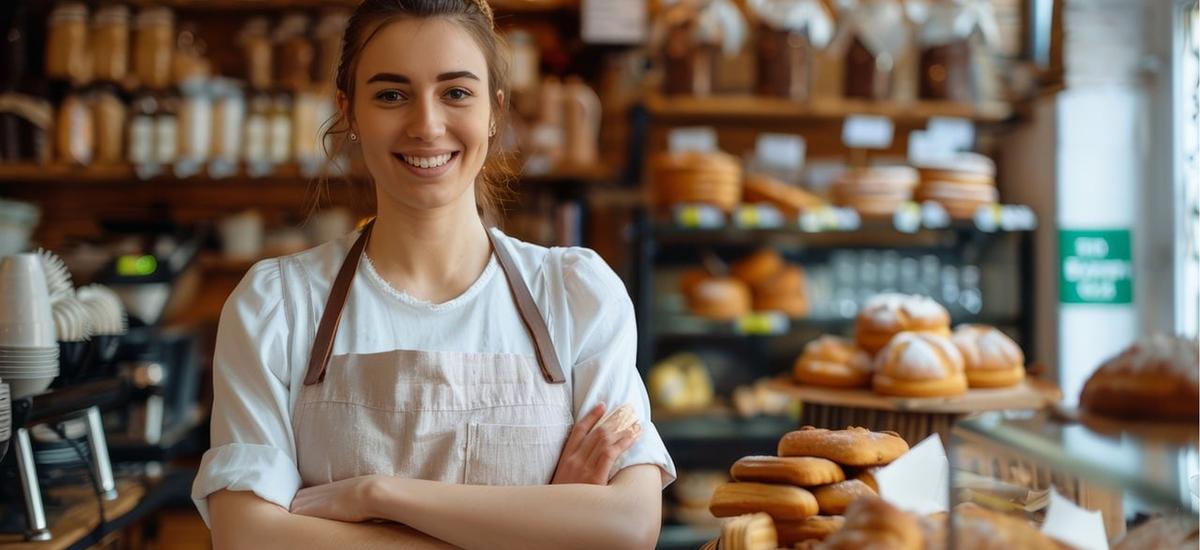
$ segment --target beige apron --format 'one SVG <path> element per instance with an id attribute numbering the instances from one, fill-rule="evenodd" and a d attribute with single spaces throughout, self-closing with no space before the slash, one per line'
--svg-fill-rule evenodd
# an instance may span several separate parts
<path id="1" fill-rule="evenodd" d="M 400 350 L 380 353 L 331 356 L 334 336 L 354 275 L 374 223 L 368 224 L 352 247 L 334 281 L 315 337 L 306 376 L 292 416 L 299 472 L 305 487 L 373 473 L 454 483 L 500 485 L 549 484 L 573 420 L 571 389 L 565 381 L 543 320 L 510 254 L 491 232 L 487 231 L 498 261 L 509 282 L 519 312 L 532 337 L 537 356 L 499 353 L 427 352 Z"/>

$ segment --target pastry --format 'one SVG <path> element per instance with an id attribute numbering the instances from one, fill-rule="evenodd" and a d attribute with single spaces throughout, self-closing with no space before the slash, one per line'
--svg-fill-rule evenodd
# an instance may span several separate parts
<path id="1" fill-rule="evenodd" d="M 781 456 L 810 456 L 826 458 L 844 466 L 864 467 L 887 465 L 909 450 L 909 445 L 895 432 L 875 432 L 859 427 L 852 427 L 842 430 L 830 430 L 805 426 L 798 430 L 790 432 L 780 439 L 777 452 Z"/>
<path id="2" fill-rule="evenodd" d="M 754 300 L 754 309 L 758 311 L 780 311 L 792 317 L 798 317 L 807 313 L 808 305 L 804 271 L 800 266 L 790 265 L 782 268 L 772 275 L 756 284 L 752 287 Z"/>
<path id="3" fill-rule="evenodd" d="M 998 329 L 989 326 L 968 324 L 957 327 L 952 337 L 953 342 L 963 356 L 966 377 L 970 387 L 989 388 L 1014 386 L 1021 382 L 1025 377 L 1024 354 L 1014 341 Z"/>
<path id="4" fill-rule="evenodd" d="M 721 529 L 720 544 L 721 550 L 775 550 L 778 546 L 778 540 L 774 523 L 770 515 L 763 513 L 753 513 L 738 516 L 723 522 Z"/>
<path id="5" fill-rule="evenodd" d="M 856 387 L 869 385 L 871 377 L 872 362 L 869 355 L 856 347 L 852 342 L 839 337 L 826 335 L 808 343 L 794 364 L 793 377 L 799 383 L 823 386 L 840 387 Z"/>
<path id="6" fill-rule="evenodd" d="M 749 255 L 734 263 L 731 267 L 731 273 L 752 287 L 759 285 L 769 280 L 782 270 L 785 264 L 783 259 L 776 251 L 769 249 L 761 249 Z"/>
<path id="7" fill-rule="evenodd" d="M 1101 365 L 1085 383 L 1079 400 L 1086 413 L 1120 419 L 1195 423 L 1200 415 L 1200 353 L 1196 341 L 1167 335 L 1157 335 L 1141 340 Z"/>
<path id="8" fill-rule="evenodd" d="M 879 394 L 907 397 L 935 397 L 959 395 L 967 391 L 968 385 L 964 370 L 963 357 L 950 339 L 937 334 L 914 332 L 904 332 L 896 335 L 888 345 L 876 356 L 873 389 Z"/>
<path id="9" fill-rule="evenodd" d="M 728 477 L 724 472 L 716 471 L 680 471 L 676 482 L 671 485 L 672 491 L 677 501 L 685 506 L 692 507 L 703 506 L 706 510 L 716 488 L 728 481 Z"/>
<path id="10" fill-rule="evenodd" d="M 827 459 L 812 457 L 747 456 L 740 459 L 731 466 L 730 474 L 735 480 L 793 485 L 807 487 L 830 484 L 844 480 L 845 476 L 840 466 Z"/>
<path id="11" fill-rule="evenodd" d="M 842 529 L 830 535 L 819 547 L 825 550 L 922 550 L 924 543 L 924 537 L 916 517 L 906 513 L 878 498 L 869 497 L 856 500 L 848 507 Z"/>
<path id="12" fill-rule="evenodd" d="M 904 166 L 876 166 L 863 168 L 852 168 L 843 173 L 831 187 L 831 196 L 836 204 L 852 208 L 866 216 L 880 216 L 891 215 L 905 202 L 912 198 L 912 192 L 919 180 L 919 174 L 911 168 Z"/>
<path id="13" fill-rule="evenodd" d="M 782 520 L 791 519 L 800 519 L 818 514 L 818 505 L 812 493 L 799 487 L 748 482 L 734 482 L 720 485 L 714 493 L 709 509 L 715 517 L 730 517 L 750 513 L 765 512 L 773 518 Z"/>
<path id="14" fill-rule="evenodd" d="M 674 204 L 687 203 L 704 203 L 713 205 L 728 212 L 734 209 L 741 202 L 741 166 L 736 158 L 724 153 L 689 152 L 663 153 L 654 156 L 650 162 L 650 176 L 653 182 L 656 202 L 660 207 L 668 207 Z"/>
<path id="15" fill-rule="evenodd" d="M 1034 550 L 1056 550 L 1060 548 L 1055 542 L 1043 534 L 1033 525 L 1022 519 L 991 511 L 970 502 L 955 506 L 953 513 L 955 548 L 969 548 L 973 550 L 1007 550 L 1011 549 Z M 941 513 L 925 517 L 920 521 L 927 550 L 942 550 L 950 547 L 946 528 L 947 514 Z"/>
<path id="16" fill-rule="evenodd" d="M 850 503 L 863 497 L 870 496 L 877 496 L 877 492 L 863 482 L 855 479 L 851 479 L 816 488 L 812 491 L 818 502 L 820 513 L 826 515 L 838 515 L 843 514 Z"/>
<path id="17" fill-rule="evenodd" d="M 738 279 L 729 277 L 711 277 L 696 284 L 687 298 L 690 311 L 698 316 L 719 320 L 732 320 L 750 313 L 752 305 L 752 299 L 750 291 L 746 284 Z"/>
<path id="18" fill-rule="evenodd" d="M 1196 550 L 1200 541 L 1200 531 L 1197 526 L 1197 521 L 1195 517 L 1173 516 L 1152 519 L 1130 530 L 1113 546 L 1111 550 L 1138 550 L 1145 549 L 1168 550 Z M 778 523 L 775 530 L 779 531 Z M 781 534 L 780 538 L 781 544 L 783 539 Z"/>
<path id="19" fill-rule="evenodd" d="M 744 183 L 744 203 L 757 203 L 764 202 L 772 205 L 786 216 L 795 217 L 805 210 L 818 208 L 824 205 L 823 201 L 818 197 L 796 186 L 790 185 L 764 174 L 752 174 L 747 177 Z"/>
<path id="20" fill-rule="evenodd" d="M 698 285 L 713 276 L 704 268 L 690 268 L 681 272 L 679 276 L 678 283 L 680 291 L 685 297 L 693 293 Z"/>
<path id="21" fill-rule="evenodd" d="M 877 493 L 879 492 L 879 488 L 878 483 L 875 477 L 875 473 L 880 469 L 877 467 L 870 467 L 861 470 L 855 473 L 851 478 L 861 481 Z"/>
<path id="22" fill-rule="evenodd" d="M 833 533 L 841 529 L 845 519 L 841 516 L 829 516 L 819 515 L 799 520 L 775 521 L 775 527 L 780 547 L 790 547 L 802 541 L 811 540 L 823 540 Z"/>
<path id="23" fill-rule="evenodd" d="M 993 160 L 986 156 L 975 153 L 963 152 L 947 158 L 923 161 L 916 166 L 921 181 L 948 181 L 960 184 L 973 184 L 983 186 L 995 186 L 996 166 Z"/>
<path id="24" fill-rule="evenodd" d="M 856 339 L 858 346 L 873 355 L 886 346 L 894 335 L 904 331 L 928 332 L 950 336 L 949 312 L 942 306 L 928 297 L 913 295 L 887 293 L 875 296 L 866 302 L 856 318 Z"/>

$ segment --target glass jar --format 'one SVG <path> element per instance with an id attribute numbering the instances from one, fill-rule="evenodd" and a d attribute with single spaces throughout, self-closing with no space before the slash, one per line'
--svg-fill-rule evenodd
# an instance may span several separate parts
<path id="1" fill-rule="evenodd" d="M 271 98 L 265 94 L 259 94 L 250 101 L 248 113 L 246 117 L 243 135 L 244 148 L 243 146 L 244 161 L 250 166 L 270 163 L 269 144 L 271 108 Z"/>
<path id="2" fill-rule="evenodd" d="M 98 9 L 93 19 L 91 39 L 94 65 L 94 75 L 97 80 L 109 82 L 123 82 L 128 73 L 130 28 L 130 13 L 128 7 L 121 5 L 108 5 Z"/>
<path id="3" fill-rule="evenodd" d="M 874 100 L 891 99 L 895 90 L 894 81 L 898 69 L 904 62 L 911 46 L 909 24 L 902 7 L 897 0 L 864 0 L 855 6 L 844 19 L 844 24 L 850 26 L 850 42 L 844 57 L 843 94 L 847 97 Z"/>
<path id="4" fill-rule="evenodd" d="M 172 64 L 173 81 L 176 86 L 181 86 L 190 81 L 206 79 L 211 75 L 211 68 L 205 55 L 206 44 L 198 38 L 194 30 L 189 28 L 184 28 L 178 34 L 176 42 L 176 49 L 173 55 Z"/>
<path id="5" fill-rule="evenodd" d="M 926 99 L 968 102 L 972 100 L 972 83 L 971 48 L 969 42 L 969 32 L 974 27 L 962 25 L 964 5 L 952 3 L 938 3 L 930 6 L 927 20 L 921 27 L 919 35 L 919 92 L 921 98 Z"/>
<path id="6" fill-rule="evenodd" d="M 155 163 L 156 156 L 155 147 L 155 129 L 158 106 L 157 100 L 147 93 L 142 93 L 134 103 L 133 112 L 129 123 L 127 153 L 129 162 L 136 166 L 145 165 Z"/>
<path id="7" fill-rule="evenodd" d="M 349 19 L 349 13 L 342 11 L 336 11 L 325 14 L 317 25 L 315 31 L 315 37 L 318 44 L 317 62 L 313 76 L 320 85 L 332 85 L 336 76 L 335 72 L 340 62 L 342 47 L 342 38 Z"/>
<path id="8" fill-rule="evenodd" d="M 124 136 L 126 117 L 126 106 L 120 98 L 114 85 L 108 84 L 99 89 L 95 95 L 92 107 L 96 133 L 96 144 L 95 159 L 98 164 L 117 164 L 122 162 L 124 158 L 123 154 Z"/>
<path id="9" fill-rule="evenodd" d="M 69 81 L 77 86 L 85 84 L 91 80 L 91 62 L 88 43 L 87 7 L 81 3 L 72 2 L 58 5 L 49 15 L 45 61 L 46 67 L 46 74 L 49 78 Z"/>
<path id="10" fill-rule="evenodd" d="M 252 90 L 264 91 L 270 89 L 272 82 L 272 67 L 273 48 L 268 29 L 268 21 L 263 18 L 254 18 L 247 22 L 240 32 L 240 42 L 245 56 L 246 78 Z"/>
<path id="11" fill-rule="evenodd" d="M 180 88 L 182 92 L 178 120 L 178 157 L 193 162 L 206 162 L 211 155 L 212 134 L 214 123 L 212 97 L 205 80 L 190 80 Z"/>
<path id="12" fill-rule="evenodd" d="M 225 79 L 218 79 L 214 84 L 213 126 L 211 152 L 213 158 L 235 164 L 240 155 L 242 143 L 242 132 L 246 111 L 245 100 L 235 81 Z"/>
<path id="13" fill-rule="evenodd" d="M 292 135 L 293 131 L 292 120 L 293 101 L 288 94 L 278 94 L 272 101 L 269 118 L 268 153 L 268 159 L 274 165 L 279 165 L 287 163 L 292 160 Z"/>
<path id="14" fill-rule="evenodd" d="M 163 90 L 171 83 L 172 55 L 176 44 L 173 13 L 167 8 L 145 8 L 137 16 L 135 22 L 136 34 L 135 71 L 141 85 L 153 90 Z"/>
<path id="15" fill-rule="evenodd" d="M 154 130 L 154 159 L 158 164 L 165 165 L 173 164 L 179 157 L 178 121 L 179 103 L 179 98 L 169 94 L 165 94 L 160 97 L 158 110 L 155 117 Z"/>
<path id="16" fill-rule="evenodd" d="M 93 118 L 89 99 L 85 94 L 74 93 L 66 97 L 60 105 L 56 122 L 56 148 L 59 159 L 67 163 L 84 165 L 91 164 L 95 151 L 95 139 Z"/>
<path id="17" fill-rule="evenodd" d="M 292 92 L 306 89 L 312 82 L 312 71 L 316 53 L 313 44 L 307 36 L 308 20 L 303 14 L 292 14 L 285 17 L 278 27 L 275 40 L 277 49 L 276 62 L 278 85 Z"/>

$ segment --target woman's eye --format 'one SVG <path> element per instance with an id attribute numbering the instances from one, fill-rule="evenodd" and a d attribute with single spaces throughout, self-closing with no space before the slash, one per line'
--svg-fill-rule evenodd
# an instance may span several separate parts
<path id="1" fill-rule="evenodd" d="M 469 98 L 472 94 L 468 91 L 462 88 L 452 88 L 446 92 L 445 96 L 452 100 L 459 101 Z"/>
<path id="2" fill-rule="evenodd" d="M 377 94 L 377 98 L 385 102 L 392 103 L 397 102 L 403 99 L 403 96 L 399 92 L 391 90 L 386 90 Z"/>

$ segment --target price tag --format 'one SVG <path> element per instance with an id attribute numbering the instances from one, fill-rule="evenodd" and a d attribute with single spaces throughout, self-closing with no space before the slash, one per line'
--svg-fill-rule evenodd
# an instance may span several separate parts
<path id="1" fill-rule="evenodd" d="M 1002 205 L 994 204 L 992 205 L 985 205 L 978 208 L 973 218 L 977 228 L 981 231 L 990 233 L 999 230 L 1002 216 Z"/>
<path id="2" fill-rule="evenodd" d="M 927 131 L 915 130 L 909 133 L 908 144 L 908 158 L 911 163 L 918 165 L 935 162 L 953 156 L 953 149 L 946 148 L 944 143 L 937 141 Z"/>
<path id="3" fill-rule="evenodd" d="M 735 226 L 742 229 L 771 229 L 781 227 L 784 221 L 784 216 L 778 209 L 769 204 L 754 204 L 750 205 L 741 205 L 735 210 L 733 218 Z"/>
<path id="4" fill-rule="evenodd" d="M 691 151 L 708 153 L 717 151 L 717 136 L 715 130 L 711 127 L 685 127 L 672 130 L 668 136 L 669 148 L 671 152 L 680 152 Z"/>
<path id="5" fill-rule="evenodd" d="M 751 335 L 774 335 L 781 334 L 787 331 L 789 327 L 789 320 L 784 313 L 774 311 L 752 313 L 739 318 L 735 324 L 735 330 L 738 334 Z"/>
<path id="6" fill-rule="evenodd" d="M 845 218 L 842 209 L 828 206 L 824 206 L 806 210 L 800 216 L 799 223 L 802 230 L 808 232 L 818 232 L 836 230 L 840 230 Z"/>
<path id="7" fill-rule="evenodd" d="M 934 229 L 941 229 L 949 226 L 951 221 L 950 217 L 943 205 L 935 201 L 925 201 L 921 206 L 921 215 L 922 225 L 927 228 Z"/>
<path id="8" fill-rule="evenodd" d="M 1037 225 L 1036 215 L 1029 207 L 1021 205 L 1006 205 L 1001 207 L 1000 218 L 999 222 L 1000 228 L 1006 231 L 1027 231 L 1035 229 Z"/>
<path id="9" fill-rule="evenodd" d="M 906 201 L 898 208 L 894 214 L 893 219 L 894 226 L 897 231 L 904 233 L 914 233 L 920 228 L 922 219 L 920 205 L 911 201 Z"/>
<path id="10" fill-rule="evenodd" d="M 647 3 L 643 0 L 583 0 L 581 7 L 581 35 L 584 42 L 602 44 L 641 44 L 645 42 L 648 28 L 647 17 Z"/>
<path id="11" fill-rule="evenodd" d="M 684 204 L 674 206 L 674 219 L 677 226 L 688 229 L 714 229 L 723 227 L 725 223 L 725 214 L 717 208 L 710 205 L 700 204 Z"/>
<path id="12" fill-rule="evenodd" d="M 967 119 L 946 117 L 934 117 L 929 119 L 925 133 L 928 139 L 942 150 L 952 152 L 973 149 L 975 137 L 975 127 L 973 122 Z"/>
<path id="13" fill-rule="evenodd" d="M 803 166 L 806 152 L 806 144 L 804 138 L 798 135 L 769 133 L 763 133 L 757 138 L 756 147 L 756 158 L 764 166 L 786 170 L 798 170 Z"/>
<path id="14" fill-rule="evenodd" d="M 885 149 L 890 146 L 893 140 L 894 127 L 890 118 L 882 116 L 868 115 L 850 115 L 843 122 L 842 141 L 848 147 L 860 149 Z"/>

